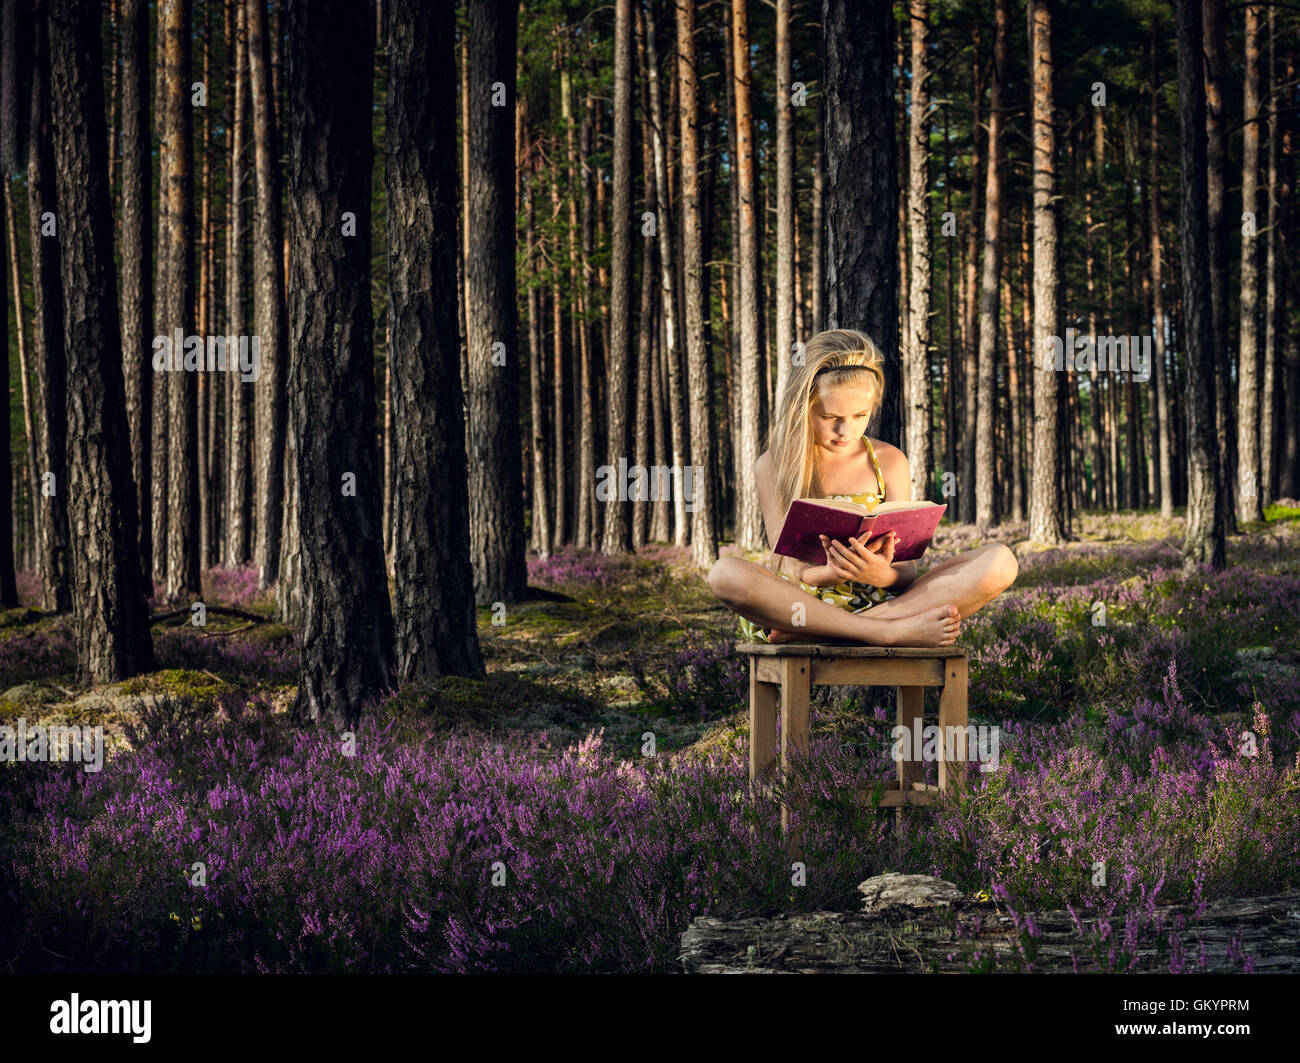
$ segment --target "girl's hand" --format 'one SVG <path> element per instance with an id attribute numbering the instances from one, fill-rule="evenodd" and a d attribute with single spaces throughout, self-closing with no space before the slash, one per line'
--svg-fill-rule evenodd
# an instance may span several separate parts
<path id="1" fill-rule="evenodd" d="M 820 536 L 823 547 L 827 554 L 827 567 L 838 576 L 837 582 L 847 580 L 884 588 L 893 585 L 899 576 L 893 566 L 893 556 L 898 537 L 896 533 L 890 532 L 866 542 L 857 537 L 850 537 L 846 543 L 839 540 L 830 540 L 824 535 Z"/>

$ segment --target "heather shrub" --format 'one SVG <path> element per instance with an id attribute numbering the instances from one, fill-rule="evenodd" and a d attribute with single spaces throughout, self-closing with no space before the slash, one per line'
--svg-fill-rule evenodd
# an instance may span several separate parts
<path id="1" fill-rule="evenodd" d="M 639 677 L 641 686 L 647 696 L 646 706 L 662 713 L 709 720 L 733 713 L 748 706 L 748 658 L 736 652 L 734 638 L 693 640 L 691 645 L 672 652 L 665 667 Z"/>
<path id="2" fill-rule="evenodd" d="M 75 641 L 69 618 L 60 618 L 20 631 L 0 631 L 0 692 L 13 685 L 29 683 L 34 680 L 74 674 L 76 670 Z"/>
<path id="3" fill-rule="evenodd" d="M 662 970 L 673 966 L 677 939 L 690 917 L 735 908 L 843 904 L 888 839 L 884 817 L 855 801 L 843 784 L 854 767 L 837 748 L 817 749 L 791 788 L 802 802 L 809 885 L 795 889 L 778 830 L 777 790 L 749 792 L 744 758 L 647 758 L 635 764 L 608 756 L 598 735 L 565 750 L 550 750 L 539 740 L 459 736 L 416 745 L 394 742 L 390 725 L 361 722 L 352 758 L 329 729 L 290 730 L 263 703 L 226 696 L 216 706 L 163 698 L 130 731 L 132 746 L 93 775 L 66 765 L 6 766 L 0 773 L 0 806 L 15 829 L 0 853 L 0 945 L 18 968 L 91 971 Z M 195 863 L 204 864 L 205 885 L 192 885 Z M 498 868 L 505 885 L 491 885 Z"/>
<path id="4" fill-rule="evenodd" d="M 297 636 L 264 641 L 232 638 L 216 634 L 209 635 L 187 624 L 176 627 L 154 628 L 155 668 L 204 669 L 230 677 L 282 683 L 296 680 L 301 639 Z"/>

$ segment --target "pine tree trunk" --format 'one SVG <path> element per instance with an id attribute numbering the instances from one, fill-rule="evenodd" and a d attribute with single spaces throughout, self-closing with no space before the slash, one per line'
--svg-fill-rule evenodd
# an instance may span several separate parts
<path id="1" fill-rule="evenodd" d="M 791 97 L 792 65 L 791 30 L 791 0 L 776 0 L 775 44 L 776 48 L 776 93 L 773 103 L 776 116 L 776 184 L 777 272 L 775 298 L 776 323 L 775 350 L 777 368 L 775 388 L 778 397 L 783 393 L 789 374 L 795 337 L 794 326 L 794 251 L 796 219 L 794 180 L 794 121 Z"/>
<path id="2" fill-rule="evenodd" d="M 1260 475 L 1261 505 L 1266 506 L 1276 500 L 1277 474 L 1276 447 L 1278 435 L 1279 338 L 1285 328 L 1285 319 L 1279 315 L 1278 267 L 1277 252 L 1281 221 L 1278 190 L 1280 125 L 1278 111 L 1282 95 L 1277 86 L 1276 8 L 1268 7 L 1268 54 L 1267 185 L 1268 189 L 1263 318 L 1265 333 L 1260 418 Z"/>
<path id="3" fill-rule="evenodd" d="M 671 199 L 670 170 L 665 132 L 668 128 L 661 100 L 657 50 L 653 20 L 645 27 L 641 5 L 637 4 L 637 24 L 644 30 L 650 123 L 648 135 L 652 145 L 657 202 L 656 215 L 656 241 L 660 299 L 665 331 L 667 365 L 669 376 L 669 403 L 672 440 L 672 459 L 670 463 L 674 520 L 673 543 L 679 546 L 686 546 L 689 530 L 685 477 L 691 445 L 683 387 L 680 322 L 676 267 L 679 257 L 674 248 L 675 225 Z M 694 477 L 688 488 L 693 492 L 700 488 Z"/>
<path id="4" fill-rule="evenodd" d="M 123 0 L 121 12 L 122 86 L 121 248 L 122 260 L 122 340 L 125 374 L 125 389 L 139 522 L 139 550 L 141 566 L 148 582 L 153 572 L 153 422 L 154 374 L 152 370 L 149 330 L 152 322 L 152 152 L 149 107 L 149 17 L 147 0 Z M 48 250 L 54 257 L 46 277 L 57 276 L 57 246 Z M 47 167 L 44 171 L 52 204 L 53 174 Z M 61 292 L 44 301 L 53 308 L 61 302 Z M 37 198 L 30 188 L 32 181 L 29 161 L 29 195 L 35 212 Z M 62 322 L 49 324 L 50 336 L 62 331 Z M 45 168 L 45 156 L 31 158 Z M 63 352 L 60 345 L 57 359 L 62 367 Z M 54 206 L 40 206 L 40 211 L 53 210 Z"/>
<path id="5" fill-rule="evenodd" d="M 648 452 L 650 439 L 651 368 L 653 341 L 649 325 L 654 321 L 654 296 L 657 272 L 655 253 L 658 237 L 658 230 L 643 226 L 642 259 L 636 374 L 636 387 L 633 455 L 636 464 L 645 468 L 652 477 L 656 456 Z M 649 483 L 651 489 L 644 493 L 636 492 L 634 484 L 629 484 L 629 498 L 633 501 L 632 532 L 633 549 L 639 552 L 648 542 L 654 493 L 652 479 Z M 659 218 L 659 194 L 655 179 L 652 137 L 641 136 L 641 154 L 644 215 Z M 648 78 L 643 76 L 639 78 L 641 112 L 648 116 L 650 112 Z M 645 62 L 641 21 L 638 17 L 638 61 L 644 73 Z"/>
<path id="6" fill-rule="evenodd" d="M 1183 549 L 1188 564 L 1199 563 L 1222 569 L 1225 563 L 1225 523 L 1219 486 L 1220 468 L 1212 392 L 1215 376 L 1215 335 L 1211 287 L 1209 195 L 1207 169 L 1206 97 L 1202 71 L 1202 32 L 1200 0 L 1181 0 L 1179 8 L 1178 49 L 1180 129 L 1182 272 L 1184 349 L 1187 355 L 1186 407 L 1188 450 L 1188 491 L 1186 536 Z"/>
<path id="7" fill-rule="evenodd" d="M 1060 415 L 1059 382 L 1055 369 L 1043 360 L 1051 337 L 1059 336 L 1057 239 L 1055 103 L 1051 13 L 1048 0 L 1030 0 L 1033 164 L 1034 232 L 1033 378 L 1034 445 L 1029 498 L 1029 539 L 1039 542 L 1059 543 L 1068 538 L 1064 511 L 1065 499 L 1057 484 L 1061 457 L 1057 439 L 1057 420 Z"/>
<path id="8" fill-rule="evenodd" d="M 676 0 L 677 60 L 676 66 L 680 97 L 682 190 L 682 225 L 684 280 L 683 290 L 688 384 L 690 392 L 690 438 L 692 473 L 692 561 L 703 570 L 716 560 L 719 535 L 714 451 L 713 380 L 710 370 L 705 324 L 709 291 L 704 265 L 706 252 L 699 172 L 701 156 L 699 138 L 700 111 L 695 34 L 696 0 Z"/>
<path id="9" fill-rule="evenodd" d="M 1141 297 L 1141 267 L 1138 255 L 1141 239 L 1134 236 L 1133 185 L 1137 179 L 1134 165 L 1141 150 L 1136 137 L 1136 124 L 1132 114 L 1126 114 L 1124 126 L 1125 148 L 1123 153 L 1124 163 L 1125 282 L 1132 315 L 1129 335 L 1137 335 L 1145 331 Z M 1122 378 L 1123 398 L 1126 411 L 1124 441 L 1126 458 L 1127 492 L 1130 503 L 1137 510 L 1145 505 L 1139 472 L 1138 411 L 1136 388 L 1130 373 Z"/>
<path id="10" fill-rule="evenodd" d="M 736 467 L 735 543 L 743 550 L 762 550 L 766 541 L 758 499 L 754 468 L 761 450 L 761 422 L 763 402 L 761 364 L 767 353 L 761 349 L 759 336 L 760 298 L 762 279 L 759 273 L 759 230 L 754 113 L 752 103 L 752 77 L 748 12 L 745 0 L 731 0 L 731 48 L 734 79 L 736 142 L 736 173 L 739 221 L 739 251 L 735 313 L 739 344 L 738 379 L 739 414 Z"/>
<path id="11" fill-rule="evenodd" d="M 39 507 L 36 504 L 36 495 L 39 485 L 36 462 L 37 442 L 33 416 L 33 404 L 30 392 L 30 376 L 21 293 L 21 273 L 13 197 L 12 182 L 5 179 L 4 196 L 5 223 L 8 235 L 15 297 L 15 322 L 17 330 L 21 397 L 24 428 L 25 454 L 25 479 L 27 486 L 24 494 L 32 524 L 30 542 L 40 541 L 42 535 Z M 24 568 L 26 563 L 24 550 Z"/>
<path id="12" fill-rule="evenodd" d="M 470 560 L 468 477 L 455 319 L 456 193 L 455 118 L 454 11 L 426 14 L 420 0 L 387 0 L 385 12 L 388 59 L 387 127 L 387 182 L 390 350 L 393 375 L 396 507 L 394 606 L 396 671 L 401 680 L 428 680 L 447 674 L 483 674 L 484 667 L 478 641 Z"/>
<path id="13" fill-rule="evenodd" d="M 811 328 L 807 332 L 812 336 L 825 329 L 825 281 L 824 274 L 825 252 L 824 196 L 825 174 L 824 112 L 824 99 L 819 93 L 814 102 L 815 112 L 815 145 L 812 163 L 813 171 L 811 217 L 811 262 L 809 275 Z"/>
<path id="14" fill-rule="evenodd" d="M 1206 86 L 1209 246 L 1215 362 L 1215 377 L 1212 385 L 1221 474 L 1217 486 L 1226 534 L 1236 534 L 1236 492 L 1233 487 L 1236 475 L 1236 437 L 1229 324 L 1229 240 L 1226 196 L 1228 137 L 1224 98 L 1228 66 L 1226 54 L 1227 25 L 1225 0 L 1203 0 L 1203 44 L 1206 66 Z"/>
<path id="15" fill-rule="evenodd" d="M 998 342 L 998 297 L 1001 262 L 1000 234 L 1003 188 L 1003 91 L 1009 72 L 1008 38 L 1009 0 L 997 0 L 995 8 L 995 37 L 988 131 L 988 158 L 986 170 L 983 261 L 980 294 L 978 373 L 978 401 L 976 405 L 975 524 L 981 531 L 989 529 L 997 517 L 995 508 L 994 423 L 994 396 Z"/>
<path id="16" fill-rule="evenodd" d="M 0 360 L 0 395 L 4 399 L 0 413 L 0 608 L 12 608 L 19 605 L 16 581 L 14 545 L 14 523 L 15 479 L 11 474 L 11 405 L 9 399 L 9 367 L 8 302 L 9 271 L 4 253 L 0 251 L 0 330 L 0 350 L 5 355 Z M 18 317 L 21 321 L 21 292 L 15 287 L 15 309 Z M 6 85 L 12 84 L 13 66 L 9 66 L 5 80 Z M 7 19 L 10 34 L 14 33 L 13 20 Z M 8 197 L 8 178 L 4 176 L 6 200 Z M 0 239 L 5 239 L 4 226 L 0 226 Z"/>
<path id="17" fill-rule="evenodd" d="M 1260 451 L 1260 360 L 1258 323 L 1259 319 L 1259 244 L 1257 234 L 1264 224 L 1264 215 L 1257 200 L 1261 127 L 1260 54 L 1261 10 L 1259 5 L 1248 5 L 1245 14 L 1245 57 L 1242 204 L 1243 218 L 1241 250 L 1237 436 L 1236 510 L 1242 522 L 1263 520 Z"/>
<path id="18" fill-rule="evenodd" d="M 827 231 L 827 327 L 859 329 L 871 337 L 885 357 L 885 389 L 875 435 L 887 443 L 900 444 L 901 401 L 899 352 L 898 183 L 892 66 L 893 19 L 891 6 L 883 1 L 822 0 L 822 30 L 826 61 Z"/>
<path id="19" fill-rule="evenodd" d="M 552 468 L 554 484 L 554 502 L 555 526 L 552 541 L 553 548 L 563 546 L 572 539 L 568 521 L 568 472 L 571 466 L 568 456 L 566 424 L 571 423 L 565 416 L 566 368 L 564 353 L 564 342 L 562 289 L 560 272 L 556 269 L 553 273 L 550 289 L 550 299 L 553 317 L 552 339 L 553 391 L 553 413 L 555 427 L 552 450 Z"/>
<path id="20" fill-rule="evenodd" d="M 120 348 L 102 339 L 119 335 L 112 215 L 107 179 L 101 69 L 100 17 L 97 10 L 75 0 L 53 0 L 50 21 L 52 123 L 63 293 L 64 347 L 67 356 L 68 470 L 67 494 L 72 535 L 74 628 L 77 644 L 78 684 L 95 684 L 119 680 L 153 668 L 153 651 L 148 626 L 147 595 L 136 550 L 137 530 Z"/>
<path id="21" fill-rule="evenodd" d="M 209 440 L 213 427 L 209 422 L 209 392 L 220 386 L 220 378 L 210 380 L 207 372 L 199 372 L 197 376 L 197 478 L 199 517 L 199 562 L 201 571 L 205 572 L 215 563 L 210 554 L 214 545 L 211 532 L 211 471 L 209 463 Z M 212 333 L 209 300 L 210 264 L 209 247 L 212 193 L 211 184 L 211 145 L 210 99 L 202 109 L 202 132 L 200 141 L 201 177 L 200 214 L 198 226 L 199 252 L 199 277 L 196 291 L 197 305 L 196 315 L 197 333 L 205 338 Z M 206 87 L 211 86 L 210 47 L 211 31 L 210 6 L 205 4 L 204 13 L 202 84 Z"/>
<path id="22" fill-rule="evenodd" d="M 933 491 L 934 458 L 929 360 L 932 274 L 929 203 L 930 106 L 928 49 L 929 45 L 929 0 L 911 0 L 911 112 L 909 134 L 909 187 L 910 273 L 907 358 L 908 378 L 906 451 L 910 459 L 912 498 L 929 499 Z"/>
<path id="23" fill-rule="evenodd" d="M 245 265 L 246 213 L 245 200 L 246 160 L 248 132 L 249 87 L 246 8 L 242 0 L 231 0 L 235 5 L 235 35 L 231 42 L 232 110 L 227 127 L 232 130 L 230 163 L 227 244 L 227 314 L 229 335 L 237 337 L 246 334 L 247 280 Z M 233 567 L 247 564 L 253 557 L 253 387 L 232 372 L 227 378 L 228 452 L 226 564 Z"/>
<path id="24" fill-rule="evenodd" d="M 971 524 L 976 522 L 976 433 L 977 429 L 979 340 L 977 314 L 980 268 L 982 188 L 987 179 L 987 164 L 982 155 L 984 127 L 980 117 L 984 90 L 984 68 L 981 64 L 981 24 L 977 17 L 973 30 L 972 107 L 972 138 L 970 210 L 966 226 L 967 242 L 964 278 L 963 329 L 965 356 L 963 370 L 963 410 L 960 432 L 957 497 L 960 522 Z"/>
<path id="25" fill-rule="evenodd" d="M 68 518 L 67 467 L 67 381 L 59 239 L 54 227 L 58 214 L 56 195 L 50 105 L 50 62 L 46 3 L 42 0 L 34 8 L 33 26 L 31 116 L 27 176 L 34 315 L 33 342 L 40 405 L 39 474 L 33 488 L 43 515 L 40 525 L 39 563 L 44 610 L 65 614 L 72 609 L 72 564 Z M 133 215 L 124 209 L 123 278 L 137 280 L 129 250 L 146 243 L 148 224 L 133 224 Z M 127 62 L 132 53 L 124 48 L 124 142 L 130 144 L 131 110 L 139 100 L 130 93 L 133 78 L 139 93 L 139 67 Z M 140 374 L 150 370 L 142 328 L 135 349 L 138 363 L 126 358 L 138 394 L 149 396 L 148 379 Z M 124 42 L 130 44 L 137 20 L 148 34 L 138 4 L 129 0 L 124 9 L 128 24 Z M 134 173 L 124 153 L 123 190 Z M 148 318 L 147 312 L 134 323 L 138 329 Z M 140 428 L 138 411 L 133 433 Z M 147 552 L 140 553 L 141 563 L 147 561 Z M 139 496 L 148 500 L 147 486 Z"/>
<path id="26" fill-rule="evenodd" d="M 265 0 L 247 0 L 246 21 L 254 139 L 256 206 L 253 254 L 253 272 L 255 296 L 255 333 L 260 339 L 260 375 L 253 387 L 257 388 L 256 498 L 259 508 L 257 516 L 256 562 L 259 569 L 259 587 L 266 588 L 278 579 L 284 489 L 284 464 L 286 407 L 285 372 L 287 333 L 284 282 L 280 259 L 283 233 L 280 211 L 279 138 L 273 101 L 270 48 Z"/>
<path id="27" fill-rule="evenodd" d="M 160 270 L 165 279 L 164 296 L 160 309 L 161 335 L 172 336 L 178 328 L 186 338 L 195 333 L 193 245 L 194 229 L 192 151 L 192 107 L 190 97 L 191 13 L 189 0 L 164 0 L 162 12 L 167 68 L 164 99 L 164 135 L 161 156 L 161 181 L 168 187 L 168 227 Z M 172 599 L 187 599 L 200 594 L 198 478 L 195 456 L 197 439 L 197 372 L 177 371 L 188 351 L 172 350 L 173 371 L 168 374 L 168 419 L 165 437 L 168 445 L 167 596 Z"/>
<path id="28" fill-rule="evenodd" d="M 519 443 L 518 346 L 515 319 L 515 233 L 513 203 L 514 78 L 505 79 L 506 106 L 493 106 L 493 84 L 515 69 L 516 7 L 510 0 L 470 0 L 470 112 L 469 147 L 473 160 L 469 187 L 471 240 L 466 266 L 468 283 L 470 522 L 476 601 L 480 604 L 522 601 L 526 587 L 521 458 Z"/>
<path id="29" fill-rule="evenodd" d="M 1300 239 L 1297 235 L 1297 222 L 1300 212 L 1292 209 L 1295 174 L 1295 120 L 1282 121 L 1279 202 L 1279 321 L 1286 321 L 1289 306 L 1300 302 L 1300 293 L 1290 281 L 1300 275 L 1292 265 L 1292 251 L 1300 252 Z M 1282 364 L 1282 391 L 1285 396 L 1284 437 L 1279 446 L 1281 465 L 1279 481 L 1280 496 L 1294 498 L 1300 495 L 1300 341 L 1294 328 L 1281 329 L 1285 336 Z M 1288 85 L 1295 83 L 1297 72 L 1296 49 L 1293 43 L 1288 52 L 1281 82 Z"/>
<path id="30" fill-rule="evenodd" d="M 296 716 L 300 718 L 331 718 L 338 726 L 355 724 L 366 702 L 390 687 L 393 658 L 393 628 L 382 549 L 380 484 L 376 440 L 370 269 L 371 139 L 374 20 L 367 8 L 339 0 L 290 7 L 289 119 L 291 212 L 290 219 L 292 316 L 288 389 L 297 444 L 298 515 L 302 556 L 303 636 Z"/>
<path id="31" fill-rule="evenodd" d="M 530 453 L 533 475 L 531 547 L 541 559 L 551 557 L 553 527 L 550 478 L 547 460 L 548 446 L 546 388 L 548 383 L 545 370 L 544 331 L 541 318 L 543 311 L 540 290 L 541 281 L 538 255 L 531 254 L 528 264 L 529 277 L 528 308 L 530 407 L 531 430 Z M 525 239 L 527 247 L 532 248 L 537 238 L 535 215 L 536 187 L 538 183 L 537 159 L 530 159 L 525 175 Z"/>
<path id="32" fill-rule="evenodd" d="M 1156 396 L 1155 408 L 1157 423 L 1160 481 L 1160 512 L 1163 519 L 1172 519 L 1174 515 L 1173 464 L 1168 385 L 1165 366 L 1166 350 L 1166 319 L 1163 286 L 1163 260 L 1160 230 L 1160 212 L 1159 83 L 1157 60 L 1157 24 L 1153 23 L 1149 40 L 1150 141 L 1149 148 L 1150 270 L 1152 291 Z"/>
<path id="33" fill-rule="evenodd" d="M 170 373 L 151 372 L 152 406 L 151 482 L 152 488 L 150 541 L 152 548 L 152 576 L 154 583 L 162 584 L 165 595 L 168 581 L 169 473 Z M 166 39 L 163 3 L 157 3 L 155 24 L 156 72 L 154 83 L 153 130 L 159 157 L 158 213 L 154 247 L 158 248 L 158 259 L 155 265 L 151 306 L 154 337 L 173 336 L 172 327 L 165 318 L 167 276 L 165 268 L 170 225 L 169 198 L 170 191 L 162 161 L 166 105 Z M 145 195 L 153 183 L 150 175 Z"/>

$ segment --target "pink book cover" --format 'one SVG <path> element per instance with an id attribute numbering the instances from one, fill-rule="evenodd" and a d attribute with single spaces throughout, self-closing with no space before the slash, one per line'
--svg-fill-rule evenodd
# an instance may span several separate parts
<path id="1" fill-rule="evenodd" d="M 914 560 L 922 556 L 929 545 L 946 508 L 946 504 L 880 513 L 864 516 L 849 510 L 795 499 L 791 502 L 774 552 L 815 565 L 826 564 L 826 555 L 819 538 L 819 533 L 846 543 L 849 537 L 864 536 L 868 540 L 892 531 L 900 537 L 893 556 L 894 561 Z"/>

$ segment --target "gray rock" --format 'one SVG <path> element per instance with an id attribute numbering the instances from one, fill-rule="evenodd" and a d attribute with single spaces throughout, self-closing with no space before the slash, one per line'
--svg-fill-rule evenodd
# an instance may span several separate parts
<path id="1" fill-rule="evenodd" d="M 908 875 L 891 872 L 869 878 L 858 885 L 858 890 L 864 894 L 863 911 L 882 911 L 890 907 L 903 906 L 918 908 L 942 907 L 964 898 L 963 894 L 956 885 L 948 881 L 921 875 Z"/>

